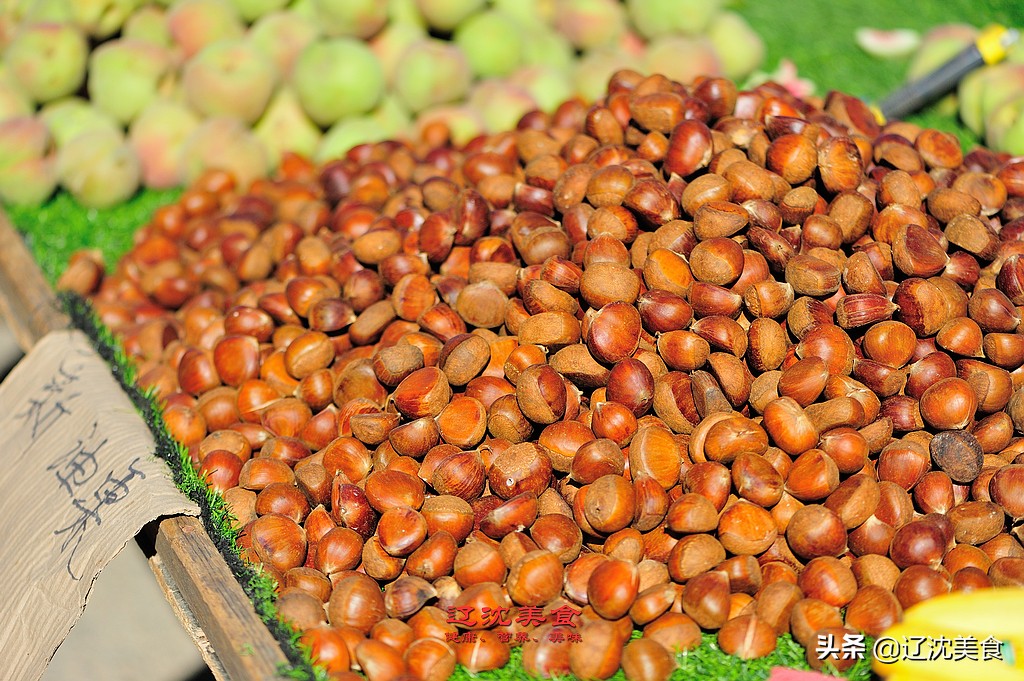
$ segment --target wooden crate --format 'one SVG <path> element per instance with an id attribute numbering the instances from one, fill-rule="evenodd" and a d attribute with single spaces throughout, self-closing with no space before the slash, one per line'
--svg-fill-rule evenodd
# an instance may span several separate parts
<path id="1" fill-rule="evenodd" d="M 180 516 L 158 521 L 152 543 L 155 549 L 149 563 L 173 610 L 217 678 L 224 680 L 258 680 L 279 678 L 278 669 L 288 662 L 278 643 L 260 619 L 246 595 L 197 518 Z M 0 311 L 21 347 L 25 352 L 50 331 L 67 327 L 70 321 L 57 307 L 53 293 L 22 240 L 5 215 L 0 213 Z M 149 538 L 140 538 L 140 544 L 150 544 Z"/>

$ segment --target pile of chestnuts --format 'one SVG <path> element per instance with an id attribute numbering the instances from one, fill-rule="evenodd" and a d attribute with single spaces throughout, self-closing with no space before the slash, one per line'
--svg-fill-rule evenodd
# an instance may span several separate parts
<path id="1" fill-rule="evenodd" d="M 629 679 L 664 679 L 704 632 L 716 632 L 721 649 L 742 659 L 768 655 L 788 631 L 818 668 L 818 634 L 879 634 L 914 603 L 949 591 L 1024 584 L 1024 553 L 1017 523 L 1024 515 L 1024 163 L 980 148 L 965 154 L 953 135 L 897 121 L 881 127 L 861 101 L 839 93 L 804 102 L 771 82 L 745 92 L 720 77 L 687 84 L 625 70 L 612 76 L 605 99 L 524 115 L 516 129 L 452 147 L 443 124 L 431 124 L 417 141 L 362 145 L 321 168 L 287 155 L 276 178 L 239 188 L 225 172 L 209 172 L 140 230 L 133 248 L 109 275 L 89 252 L 75 255 L 60 285 L 87 294 L 165 405 L 166 424 L 238 519 L 243 554 L 279 581 L 278 608 L 335 678 L 441 680 L 460 664 L 473 671 L 502 667 L 518 645 L 526 672 L 603 679 L 622 668 Z M 830 657 L 840 671 L 854 661 Z"/>

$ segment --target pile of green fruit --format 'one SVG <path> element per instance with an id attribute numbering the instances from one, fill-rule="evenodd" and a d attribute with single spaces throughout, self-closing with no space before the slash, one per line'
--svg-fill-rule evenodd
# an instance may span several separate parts
<path id="1" fill-rule="evenodd" d="M 104 207 L 126 200 L 142 185 L 152 188 L 180 187 L 211 166 L 226 168 L 244 182 L 271 172 L 284 151 L 295 151 L 320 161 L 340 155 L 354 144 L 405 135 L 416 136 L 418 127 L 441 118 L 458 144 L 478 134 L 512 127 L 524 112 L 537 108 L 551 110 L 568 97 L 598 98 L 614 70 L 626 67 L 661 73 L 684 83 L 703 73 L 741 79 L 760 65 L 765 51 L 761 40 L 740 15 L 724 9 L 721 0 L 161 0 L 0 0 L 0 202 L 32 205 L 46 200 L 60 184 L 85 206 Z"/>
<path id="2" fill-rule="evenodd" d="M 971 73 L 962 80 L 955 93 L 946 97 L 939 105 L 950 115 L 958 114 L 963 123 L 990 147 L 1018 155 L 1024 155 L 1024 41 L 1020 41 L 1010 49 L 1005 60 L 997 64 L 983 67 Z M 918 79 L 939 66 L 976 41 L 980 30 L 967 24 L 949 24 L 937 27 L 924 36 L 920 47 L 912 59 L 908 73 L 908 80 Z"/>

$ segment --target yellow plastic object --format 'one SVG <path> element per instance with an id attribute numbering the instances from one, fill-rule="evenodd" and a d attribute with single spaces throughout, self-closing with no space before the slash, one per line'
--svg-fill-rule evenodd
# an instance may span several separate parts
<path id="1" fill-rule="evenodd" d="M 997 24 L 993 24 L 985 28 L 979 35 L 975 44 L 985 63 L 991 65 L 1003 60 L 1006 56 L 1009 47 L 1016 39 L 1010 39 L 1012 35 L 1007 28 Z"/>
<path id="2" fill-rule="evenodd" d="M 930 102 L 954 88 L 966 74 L 982 66 L 995 63 L 1005 58 L 1008 50 L 1020 37 L 1020 31 L 997 25 L 992 25 L 983 30 L 975 42 L 933 71 L 906 85 L 888 96 L 879 106 L 882 120 L 900 118 L 921 108 Z"/>
<path id="3" fill-rule="evenodd" d="M 877 640 L 872 662 L 873 670 L 888 681 L 1024 681 L 1024 587 L 999 587 L 968 592 L 958 592 L 930 599 L 909 608 L 901 622 L 886 630 Z"/>

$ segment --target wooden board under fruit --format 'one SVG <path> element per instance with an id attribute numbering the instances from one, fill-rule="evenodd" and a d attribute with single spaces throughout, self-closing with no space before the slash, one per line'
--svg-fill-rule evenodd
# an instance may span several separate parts
<path id="1" fill-rule="evenodd" d="M 158 521 L 155 530 L 155 554 L 149 559 L 156 579 L 176 615 L 199 649 L 217 679 L 270 679 L 279 677 L 279 669 L 288 662 L 276 639 L 271 635 L 204 529 L 200 519 L 178 515 Z M 19 235 L 0 210 L 0 312 L 23 350 L 27 351 L 48 332 L 68 327 L 69 319 L 58 309 L 53 293 Z M 150 543 L 140 537 L 140 546 Z"/>

